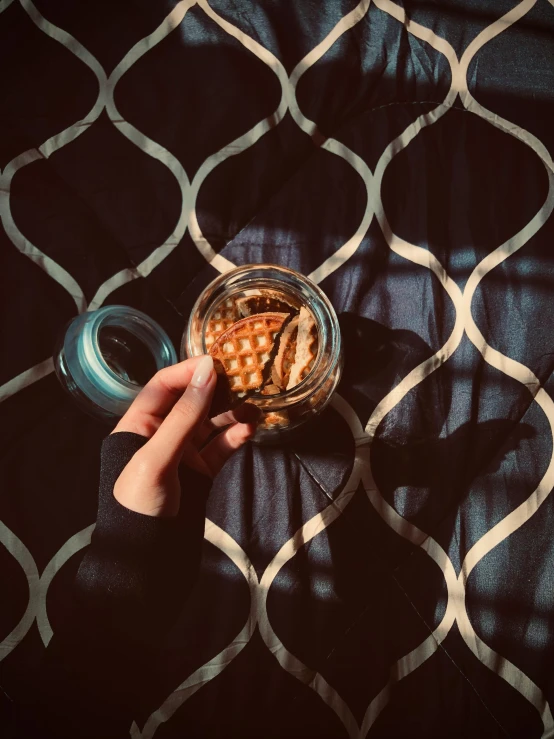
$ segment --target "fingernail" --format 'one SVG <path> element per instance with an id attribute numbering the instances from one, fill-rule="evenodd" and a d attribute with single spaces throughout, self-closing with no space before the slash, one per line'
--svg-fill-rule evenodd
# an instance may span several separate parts
<path id="1" fill-rule="evenodd" d="M 195 372 L 191 381 L 191 385 L 197 388 L 203 388 L 208 384 L 212 375 L 214 366 L 213 359 L 210 355 L 205 355 L 200 360 L 197 365 Z"/>

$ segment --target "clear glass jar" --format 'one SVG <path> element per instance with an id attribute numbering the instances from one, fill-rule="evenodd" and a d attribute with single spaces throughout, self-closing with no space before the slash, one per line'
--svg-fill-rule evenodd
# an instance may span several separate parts
<path id="1" fill-rule="evenodd" d="M 147 315 L 128 306 L 110 305 L 94 311 L 81 314 L 70 321 L 57 344 L 54 356 L 55 372 L 62 386 L 79 406 L 83 410 L 93 417 L 110 422 L 119 419 L 127 410 L 144 385 L 158 370 L 176 363 L 177 355 L 173 345 L 163 328 Z"/>
<path id="2" fill-rule="evenodd" d="M 255 295 L 260 289 L 280 294 L 292 305 L 306 308 L 315 321 L 318 341 L 317 355 L 309 374 L 294 387 L 272 395 L 264 395 L 258 392 L 248 397 L 248 401 L 257 405 L 264 413 L 253 441 L 265 443 L 275 443 L 288 437 L 302 425 L 319 414 L 328 403 L 340 379 L 343 363 L 340 330 L 336 314 L 329 300 L 319 287 L 304 276 L 289 268 L 268 264 L 242 266 L 221 275 L 206 287 L 194 305 L 181 344 L 180 353 L 181 359 L 208 353 L 206 342 L 206 332 L 208 324 L 229 299 L 235 300 L 245 295 Z"/>

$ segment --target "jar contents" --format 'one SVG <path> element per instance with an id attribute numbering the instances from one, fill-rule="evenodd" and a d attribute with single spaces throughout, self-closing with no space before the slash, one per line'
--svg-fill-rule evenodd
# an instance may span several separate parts
<path id="1" fill-rule="evenodd" d="M 215 306 L 206 324 L 205 341 L 208 352 L 214 357 L 216 371 L 227 376 L 231 404 L 235 405 L 253 395 L 272 396 L 293 388 L 308 376 L 314 364 L 318 350 L 318 339 L 316 323 L 310 311 L 285 295 L 272 290 L 247 290 L 226 299 L 220 304 Z M 262 426 L 267 427 L 286 426 L 289 420 L 287 411 L 266 413 Z"/>
<path id="2" fill-rule="evenodd" d="M 280 443 L 286 439 L 293 439 L 302 426 L 319 415 L 329 402 L 339 382 L 342 370 L 342 355 L 340 329 L 335 311 L 326 295 L 306 277 L 288 267 L 272 264 L 247 264 L 222 273 L 203 289 L 193 306 L 181 343 L 181 358 L 211 354 L 218 375 L 216 407 L 234 407 L 247 400 L 263 412 L 252 441 L 262 444 Z"/>

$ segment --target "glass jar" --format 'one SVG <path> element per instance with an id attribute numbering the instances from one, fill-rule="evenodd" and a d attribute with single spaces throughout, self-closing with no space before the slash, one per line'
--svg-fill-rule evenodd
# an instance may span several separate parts
<path id="1" fill-rule="evenodd" d="M 206 287 L 194 305 L 181 344 L 180 355 L 182 359 L 208 353 L 206 334 L 208 323 L 221 315 L 225 307 L 242 296 L 255 295 L 261 290 L 281 295 L 292 306 L 306 308 L 314 319 L 318 341 L 317 355 L 307 376 L 291 389 L 268 395 L 257 392 L 248 397 L 248 401 L 258 406 L 264 412 L 253 441 L 265 443 L 275 443 L 288 437 L 302 425 L 319 414 L 328 403 L 340 379 L 343 364 L 340 330 L 336 314 L 329 300 L 319 287 L 304 276 L 289 268 L 268 264 L 242 266 L 222 274 Z"/>
<path id="2" fill-rule="evenodd" d="M 127 410 L 146 382 L 159 370 L 177 362 L 177 355 L 172 343 L 164 330 L 148 316 L 140 311 L 126 306 L 110 305 L 94 311 L 81 314 L 70 321 L 57 344 L 54 356 L 55 372 L 62 386 L 79 406 L 91 416 L 110 422 L 119 419 Z"/>

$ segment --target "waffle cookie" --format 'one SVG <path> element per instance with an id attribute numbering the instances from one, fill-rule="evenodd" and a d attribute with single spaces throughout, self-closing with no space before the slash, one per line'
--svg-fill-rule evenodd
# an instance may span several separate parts
<path id="1" fill-rule="evenodd" d="M 227 298 L 222 304 L 218 305 L 216 309 L 212 314 L 208 320 L 205 332 L 205 337 L 206 349 L 209 351 L 211 347 L 218 337 L 233 325 L 239 318 L 237 305 L 235 299 L 231 298 Z"/>
<path id="2" fill-rule="evenodd" d="M 259 291 L 260 295 L 251 295 L 239 298 L 236 301 L 237 310 L 242 317 L 268 312 L 278 312 L 289 313 L 292 315 L 298 314 L 298 309 L 290 303 L 286 301 L 281 297 L 270 291 L 263 292 Z"/>
<path id="3" fill-rule="evenodd" d="M 263 419 L 260 424 L 261 427 L 269 429 L 277 427 L 284 427 L 288 425 L 290 421 L 289 416 L 286 410 L 282 411 L 271 412 L 265 415 Z"/>
<path id="4" fill-rule="evenodd" d="M 277 394 L 281 392 L 281 388 L 278 386 L 272 383 L 267 383 L 263 388 L 261 392 L 261 394 L 266 396 L 269 395 L 273 395 Z"/>
<path id="5" fill-rule="evenodd" d="M 295 316 L 287 325 L 280 336 L 279 347 L 271 371 L 271 377 L 274 384 L 282 390 L 286 389 L 287 387 L 291 369 L 295 361 L 297 339 L 299 320 L 299 316 Z"/>
<path id="6" fill-rule="evenodd" d="M 240 397 L 260 389 L 266 379 L 267 371 L 263 373 L 267 364 L 274 355 L 274 344 L 285 323 L 290 317 L 288 313 L 266 312 L 238 320 L 216 339 L 209 350 L 214 359 L 217 371 L 226 373 L 228 379 L 230 390 Z"/>
<path id="7" fill-rule="evenodd" d="M 306 377 L 312 368 L 317 355 L 318 345 L 317 331 L 315 321 L 310 313 L 303 306 L 298 317 L 298 326 L 294 362 L 290 370 L 289 376 L 287 384 L 287 389 L 293 388 Z"/>

